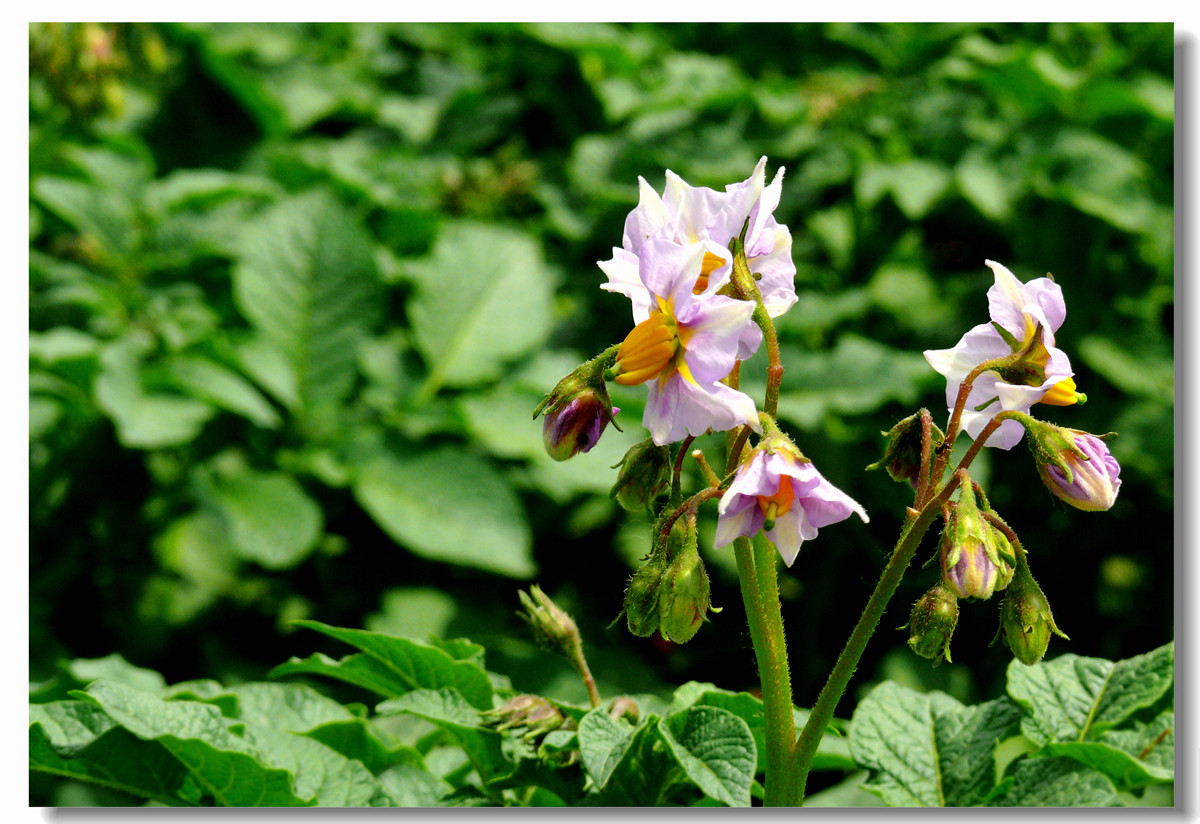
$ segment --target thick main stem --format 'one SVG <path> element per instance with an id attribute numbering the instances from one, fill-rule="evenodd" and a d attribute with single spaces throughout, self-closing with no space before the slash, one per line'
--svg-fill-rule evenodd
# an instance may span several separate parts
<path id="1" fill-rule="evenodd" d="M 844 693 L 851 677 L 892 596 L 898 587 L 925 533 L 959 482 L 961 476 L 957 474 L 920 511 L 909 509 L 904 527 L 891 556 L 861 616 L 828 678 L 795 745 L 786 782 L 789 792 L 789 804 L 799 805 L 803 799 L 808 775 L 818 745 L 833 716 L 837 704 Z"/>
<path id="2" fill-rule="evenodd" d="M 796 802 L 789 801 L 788 784 L 788 763 L 795 734 L 791 686 L 778 592 L 775 559 L 776 549 L 767 541 L 760 538 L 753 544 L 748 538 L 740 537 L 734 541 L 735 556 L 753 645 L 759 669 L 766 727 L 766 775 L 764 783 L 764 806 L 787 806 Z"/>

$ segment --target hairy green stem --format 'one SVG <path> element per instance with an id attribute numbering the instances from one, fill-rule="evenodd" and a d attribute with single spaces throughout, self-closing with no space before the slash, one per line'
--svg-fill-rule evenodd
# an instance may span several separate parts
<path id="1" fill-rule="evenodd" d="M 766 726 L 766 775 L 764 783 L 765 806 L 789 806 L 787 786 L 787 767 L 795 732 L 791 686 L 777 584 L 776 550 L 761 534 L 753 544 L 743 536 L 735 540 L 734 548 L 751 637 L 758 665 Z"/>
<path id="2" fill-rule="evenodd" d="M 962 475 L 956 473 L 921 510 L 909 509 L 905 523 L 892 554 L 861 616 L 829 676 L 795 745 L 786 783 L 789 794 L 789 803 L 797 805 L 802 802 L 809 772 L 819 743 L 859 661 L 885 610 L 901 581 L 926 532 L 940 511 L 941 507 L 960 482 Z"/>

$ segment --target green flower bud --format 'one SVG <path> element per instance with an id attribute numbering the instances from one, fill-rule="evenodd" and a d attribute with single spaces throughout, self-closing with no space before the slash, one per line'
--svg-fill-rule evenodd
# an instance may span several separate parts
<path id="1" fill-rule="evenodd" d="M 660 632 L 664 638 L 675 643 L 685 643 L 694 637 L 710 608 L 710 588 L 708 576 L 698 553 L 694 523 L 689 523 L 685 533 L 682 551 L 676 554 L 663 576 L 659 592 Z"/>
<path id="2" fill-rule="evenodd" d="M 1010 586 L 1000 608 L 1000 626 L 1006 642 L 1016 658 L 1024 664 L 1031 665 L 1038 663 L 1046 653 L 1051 633 L 1070 639 L 1056 627 L 1048 602 L 1040 588 L 1026 569 L 1020 572 Z"/>
<path id="3" fill-rule="evenodd" d="M 911 630 L 908 644 L 916 654 L 939 663 L 943 658 L 950 663 L 950 641 L 957 624 L 959 612 L 957 597 L 940 583 L 930 589 L 916 601 L 909 622 L 906 626 Z"/>
<path id="4" fill-rule="evenodd" d="M 960 498 L 951 513 L 943 531 L 940 556 L 943 582 L 958 598 L 977 598 L 984 600 L 990 598 L 996 586 L 1001 562 L 993 540 L 994 530 L 979 512 L 971 484 L 967 481 L 960 486 Z"/>
<path id="5" fill-rule="evenodd" d="M 908 481 L 915 489 L 918 484 L 921 464 L 922 438 L 921 418 L 919 413 L 910 416 L 897 423 L 889 432 L 881 433 L 887 440 L 884 455 L 880 460 L 866 467 L 868 470 L 884 468 L 892 479 L 898 482 Z M 936 444 L 945 438 L 942 432 L 934 423 L 931 427 L 931 444 Z"/>
<path id="6" fill-rule="evenodd" d="M 500 731 L 512 729 L 524 728 L 523 738 L 531 740 L 542 737 L 548 733 L 563 726 L 566 718 L 561 711 L 546 699 L 535 695 L 523 694 L 514 697 L 500 707 L 483 713 L 487 724 Z"/>
<path id="7" fill-rule="evenodd" d="M 1002 591 L 1006 589 L 1013 578 L 1015 569 L 1014 565 L 1016 556 L 1016 551 L 1004 533 L 993 525 L 989 524 L 992 531 L 993 542 L 999 562 L 994 589 L 994 591 Z M 1013 559 L 1011 564 L 1008 559 Z"/>
<path id="8" fill-rule="evenodd" d="M 632 447 L 617 465 L 620 469 L 617 480 L 610 492 L 610 497 L 614 497 L 625 510 L 642 512 L 671 481 L 671 454 L 668 446 L 658 446 L 649 438 Z"/>
<path id="9" fill-rule="evenodd" d="M 628 627 L 631 633 L 639 637 L 648 637 L 658 630 L 660 622 L 659 607 L 659 590 L 667 565 L 666 554 L 656 553 L 631 578 L 625 594 L 624 606 Z"/>
<path id="10" fill-rule="evenodd" d="M 535 585 L 530 587 L 530 595 L 523 591 L 517 592 L 525 611 L 517 614 L 531 626 L 538 641 L 544 646 L 562 655 L 573 663 L 581 654 L 582 642 L 578 629 L 573 619 L 559 607 Z"/>

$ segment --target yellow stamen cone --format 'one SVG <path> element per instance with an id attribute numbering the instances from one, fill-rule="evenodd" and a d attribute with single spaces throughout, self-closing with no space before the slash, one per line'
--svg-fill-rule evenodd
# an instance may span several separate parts
<path id="1" fill-rule="evenodd" d="M 618 348 L 616 368 L 618 372 L 614 379 L 618 384 L 628 386 L 638 385 L 659 375 L 674 358 L 680 347 L 680 342 L 671 315 L 661 312 L 655 312 L 635 327 Z"/>
<path id="2" fill-rule="evenodd" d="M 1067 378 L 1052 386 L 1041 399 L 1041 403 L 1054 406 L 1067 406 L 1086 401 L 1086 395 L 1077 392 L 1073 378 Z"/>

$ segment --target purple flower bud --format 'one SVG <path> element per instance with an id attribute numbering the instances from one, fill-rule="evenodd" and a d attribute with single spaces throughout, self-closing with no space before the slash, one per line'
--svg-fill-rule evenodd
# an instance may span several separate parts
<path id="1" fill-rule="evenodd" d="M 595 446 L 611 417 L 610 408 L 606 398 L 601 398 L 593 389 L 585 388 L 569 399 L 551 408 L 545 415 L 543 430 L 544 444 L 549 455 L 556 461 L 564 461 L 579 453 L 585 453 Z"/>
<path id="2" fill-rule="evenodd" d="M 951 513 L 942 537 L 940 560 L 944 585 L 957 597 L 987 599 L 994 593 L 1000 571 L 1000 561 L 995 547 L 992 528 L 980 515 L 970 484 L 964 484 L 957 504 Z"/>
<path id="3" fill-rule="evenodd" d="M 1120 466 L 1101 439 L 1091 434 L 1068 428 L 1062 432 L 1073 437 L 1073 447 L 1059 450 L 1060 465 L 1050 461 L 1038 460 L 1038 472 L 1049 491 L 1068 504 L 1083 511 L 1102 511 L 1110 509 L 1115 502 L 1121 483 L 1119 476 Z"/>

